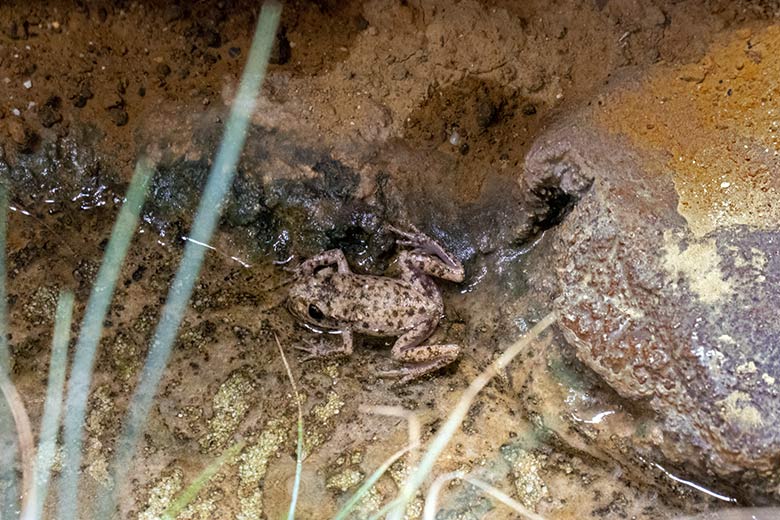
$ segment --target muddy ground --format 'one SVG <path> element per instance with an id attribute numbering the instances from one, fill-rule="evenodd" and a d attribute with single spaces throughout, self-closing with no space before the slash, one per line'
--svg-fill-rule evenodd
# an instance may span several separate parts
<path id="1" fill-rule="evenodd" d="M 287 510 L 295 466 L 295 403 L 273 335 L 279 336 L 304 400 L 306 447 L 299 518 L 328 518 L 382 461 L 407 441 L 406 421 L 365 412 L 364 406 L 392 404 L 418 413 L 426 440 L 435 432 L 463 389 L 500 351 L 548 311 L 547 232 L 562 216 L 568 201 L 524 192 L 522 159 L 546 124 L 581 106 L 600 102 L 600 93 L 622 78 L 639 76 L 657 63 L 695 63 L 722 34 L 772 24 L 779 7 L 773 2 L 566 0 L 554 2 L 286 2 L 276 48 L 233 192 L 153 410 L 130 484 L 121 497 L 121 518 L 156 518 L 181 488 L 237 438 L 248 444 L 179 518 L 278 518 Z M 0 11 L 0 172 L 13 188 L 8 252 L 13 375 L 36 426 L 40 421 L 55 299 L 59 288 L 75 289 L 80 317 L 115 214 L 138 156 L 149 155 L 158 166 L 142 224 L 124 267 L 99 352 L 86 428 L 83 504 L 105 484 L 107 460 L 187 233 L 191 212 L 210 164 L 249 46 L 259 5 L 252 2 L 118 2 L 2 3 Z M 610 433 L 600 420 L 614 414 L 610 428 L 620 428 L 623 416 L 641 417 L 644 411 L 622 401 L 577 361 L 558 333 L 552 333 L 545 346 L 528 353 L 481 395 L 436 471 L 472 470 L 546 518 L 663 518 L 722 506 L 724 502 L 678 482 L 660 468 L 609 445 Z M 446 314 L 433 338 L 463 345 L 463 359 L 428 379 L 398 388 L 375 374 L 392 366 L 386 342 L 364 338 L 350 360 L 302 363 L 294 347 L 310 339 L 310 332 L 296 324 L 281 304 L 286 273 L 280 268 L 329 248 L 343 248 L 354 270 L 382 274 L 396 251 L 384 223 L 415 224 L 444 243 L 466 264 L 467 280 L 461 285 L 443 283 Z M 511 513 L 465 486 L 455 485 L 445 492 L 443 518 L 513 518 Z M 399 463 L 361 505 L 363 517 L 393 495 L 408 466 Z"/>

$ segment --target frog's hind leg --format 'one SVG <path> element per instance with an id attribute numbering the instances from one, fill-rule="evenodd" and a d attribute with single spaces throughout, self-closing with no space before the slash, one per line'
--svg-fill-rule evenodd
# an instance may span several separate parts
<path id="1" fill-rule="evenodd" d="M 455 344 L 443 344 L 421 345 L 420 342 L 429 337 L 436 325 L 436 320 L 431 320 L 422 324 L 398 338 L 392 350 L 392 358 L 407 365 L 395 370 L 380 372 L 379 377 L 400 377 L 399 384 L 404 384 L 450 364 L 458 358 L 461 350 L 460 346 Z"/>

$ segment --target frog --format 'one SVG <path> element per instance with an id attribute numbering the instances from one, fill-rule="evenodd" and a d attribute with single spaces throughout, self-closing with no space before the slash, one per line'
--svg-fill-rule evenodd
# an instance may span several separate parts
<path id="1" fill-rule="evenodd" d="M 397 337 L 390 354 L 402 366 L 398 369 L 379 372 L 381 378 L 396 378 L 399 384 L 407 383 L 453 363 L 460 356 L 461 348 L 456 344 L 425 344 L 444 316 L 442 293 L 433 278 L 459 283 L 465 279 L 463 264 L 436 241 L 412 226 L 410 232 L 393 226 L 386 226 L 396 237 L 396 245 L 402 249 L 394 261 L 398 273 L 396 277 L 359 274 L 352 271 L 342 250 L 332 249 L 305 260 L 294 271 L 295 275 L 288 291 L 287 306 L 291 314 L 306 327 L 315 332 L 340 334 L 341 340 L 335 347 L 324 341 L 294 347 L 306 354 L 300 361 L 348 356 L 352 354 L 355 334 L 373 337 Z"/>

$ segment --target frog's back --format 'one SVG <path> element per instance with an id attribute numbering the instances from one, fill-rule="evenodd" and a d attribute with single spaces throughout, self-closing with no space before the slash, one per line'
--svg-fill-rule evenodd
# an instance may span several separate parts
<path id="1" fill-rule="evenodd" d="M 333 299 L 330 303 L 331 318 L 350 324 L 355 332 L 377 336 L 398 336 L 427 320 L 439 318 L 443 311 L 443 307 L 440 294 L 433 298 L 416 290 L 412 284 L 404 280 L 379 276 L 333 273 L 331 281 L 334 287 Z"/>

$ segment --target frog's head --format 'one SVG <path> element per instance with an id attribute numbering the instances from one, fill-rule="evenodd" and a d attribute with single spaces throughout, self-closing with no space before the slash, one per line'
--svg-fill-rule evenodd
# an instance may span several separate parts
<path id="1" fill-rule="evenodd" d="M 333 318 L 332 311 L 326 289 L 317 277 L 313 277 L 304 280 L 300 280 L 292 284 L 288 292 L 287 305 L 288 309 L 294 317 L 316 329 L 334 330 L 339 328 L 337 320 Z"/>

